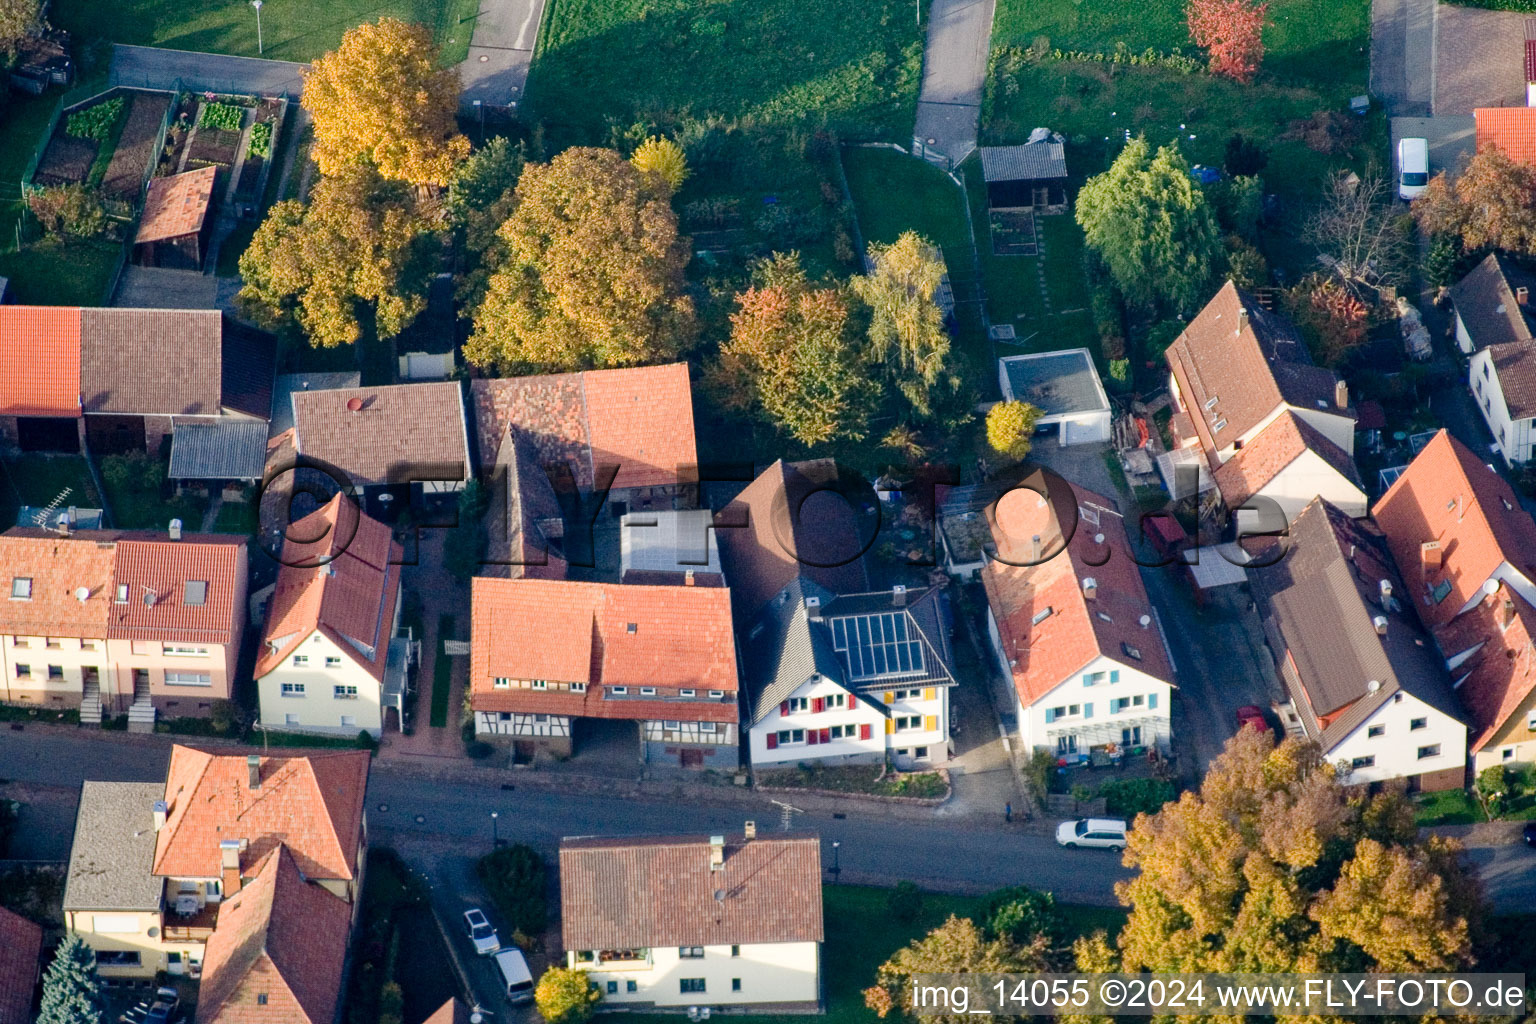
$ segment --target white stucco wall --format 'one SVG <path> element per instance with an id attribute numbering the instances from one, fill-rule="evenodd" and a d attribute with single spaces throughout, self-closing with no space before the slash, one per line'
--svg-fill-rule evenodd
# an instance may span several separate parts
<path id="1" fill-rule="evenodd" d="M 1288 524 L 1317 497 L 1323 497 L 1351 517 L 1360 518 L 1368 513 L 1368 501 L 1363 491 L 1314 452 L 1308 449 L 1285 467 L 1257 493 L 1275 502 L 1284 511 Z M 1252 534 L 1264 531 L 1262 516 L 1259 512 L 1239 512 L 1237 516 L 1240 534 Z"/>
<path id="2" fill-rule="evenodd" d="M 820 999 L 818 942 L 793 942 L 789 943 L 747 944 L 732 946 L 705 946 L 703 958 L 681 958 L 677 947 L 651 948 L 645 961 L 604 965 L 579 962 L 575 952 L 567 952 L 567 965 L 586 970 L 603 995 L 603 1002 L 618 1005 L 632 1003 L 677 1006 L 741 1005 L 787 1003 L 815 1003 Z M 704 979 L 704 992 L 681 992 L 681 979 Z M 635 991 L 629 992 L 629 983 L 634 982 Z M 739 980 L 739 991 L 732 982 Z"/>
<path id="3" fill-rule="evenodd" d="M 382 729 L 379 681 L 346 651 L 318 631 L 311 634 L 280 665 L 258 681 L 261 721 L 265 727 L 280 730 L 327 732 L 353 736 L 365 729 L 377 737 Z M 335 693 L 336 686 L 356 686 L 356 697 L 338 698 Z M 304 685 L 303 695 L 283 695 L 283 683 Z M 295 664 L 295 657 L 307 658 L 307 664 Z M 336 664 L 327 666 L 327 658 L 336 659 Z"/>
<path id="4" fill-rule="evenodd" d="M 1493 367 L 1489 350 L 1485 349 L 1473 355 L 1469 367 L 1469 381 L 1477 404 L 1507 463 L 1513 465 L 1531 460 L 1533 447 L 1533 422 L 1530 418 L 1514 420 L 1510 416 L 1498 376 Z"/>
<path id="5" fill-rule="evenodd" d="M 925 696 L 891 699 L 889 718 L 835 682 L 817 675 L 798 688 L 790 698 L 808 700 L 844 695 L 847 707 L 821 711 L 771 712 L 749 730 L 749 753 L 754 766 L 769 766 L 806 761 L 836 761 L 850 757 L 883 758 L 886 751 L 927 749 L 926 757 L 910 756 L 914 763 L 936 762 L 947 759 L 948 731 L 948 690 L 944 687 L 913 684 L 904 688 L 893 683 L 883 694 L 915 689 Z M 811 744 L 806 740 L 777 743 L 773 750 L 768 747 L 768 734 L 827 729 L 836 726 L 868 726 L 869 737 L 864 740 L 856 727 L 852 737 Z M 898 718 L 921 717 L 921 728 L 887 732 Z"/>
<path id="6" fill-rule="evenodd" d="M 1090 747 L 1113 743 L 1117 745 L 1155 745 L 1165 752 L 1171 739 L 1171 685 L 1128 662 L 1101 655 L 1079 671 L 1062 680 L 1053 690 L 1026 706 L 1021 699 L 1018 714 L 1021 741 L 1027 750 L 1042 747 L 1068 754 L 1072 739 L 1076 741 L 1076 753 L 1087 754 Z M 1139 741 L 1125 732 L 1137 727 L 1142 730 Z M 1059 708 L 1070 709 L 1064 714 L 1057 714 Z M 1075 715 L 1069 711 L 1074 705 L 1079 709 Z M 1149 642 L 1162 642 L 1155 635 Z M 1134 704 L 1139 696 L 1143 703 Z"/>
<path id="7" fill-rule="evenodd" d="M 1458 720 L 1446 715 L 1410 694 L 1399 692 L 1379 708 L 1374 714 L 1325 753 L 1330 762 L 1344 762 L 1350 767 L 1349 782 L 1368 783 L 1444 770 L 1465 764 L 1467 756 L 1466 727 Z M 1419 758 L 1419 748 L 1437 745 L 1441 748 L 1438 755 Z M 1374 764 L 1352 767 L 1353 760 L 1364 757 L 1374 758 Z M 1415 719 L 1424 719 L 1424 725 L 1416 730 L 1411 726 Z M 1380 726 L 1380 735 L 1370 736 L 1371 728 Z"/>

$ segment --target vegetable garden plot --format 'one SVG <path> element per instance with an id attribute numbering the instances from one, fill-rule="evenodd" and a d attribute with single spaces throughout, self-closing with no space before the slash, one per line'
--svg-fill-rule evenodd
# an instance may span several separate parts
<path id="1" fill-rule="evenodd" d="M 241 132 L 202 127 L 198 129 L 191 143 L 186 165 L 187 169 L 214 164 L 226 167 L 232 166 L 238 153 L 241 137 Z"/>
<path id="2" fill-rule="evenodd" d="M 92 139 L 78 138 L 56 133 L 49 143 L 34 175 L 34 183 L 43 186 L 52 186 L 80 183 L 84 181 L 97 155 L 99 143 Z"/>
<path id="3" fill-rule="evenodd" d="M 1034 256 L 1039 254 L 1033 213 L 1027 210 L 990 210 L 989 214 L 990 232 L 994 255 L 1015 255 Z"/>
<path id="4" fill-rule="evenodd" d="M 149 162 L 154 153 L 154 149 L 170 98 L 161 94 L 138 93 L 132 95 L 130 112 L 102 182 L 103 191 L 109 197 L 134 200 L 138 195 Z"/>

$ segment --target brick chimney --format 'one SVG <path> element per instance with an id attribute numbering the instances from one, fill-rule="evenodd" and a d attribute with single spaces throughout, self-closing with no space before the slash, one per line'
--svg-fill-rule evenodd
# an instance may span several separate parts
<path id="1" fill-rule="evenodd" d="M 1097 582 L 1095 578 L 1091 577 L 1085 577 L 1082 581 L 1082 587 L 1084 598 L 1087 600 L 1092 601 L 1096 599 L 1097 589 Z"/>
<path id="2" fill-rule="evenodd" d="M 1515 617 L 1515 607 L 1514 603 L 1511 599 L 1505 598 L 1502 602 L 1499 618 L 1500 630 L 1507 630 L 1512 623 Z"/>
<path id="3" fill-rule="evenodd" d="M 907 601 L 907 588 L 903 585 L 898 584 L 892 587 L 892 605 L 896 607 L 900 607 L 905 605 Z"/>
<path id="4" fill-rule="evenodd" d="M 261 784 L 260 769 L 260 755 L 251 754 L 247 756 L 246 761 L 248 772 L 248 788 L 253 791 L 260 789 Z"/>
<path id="5" fill-rule="evenodd" d="M 1437 572 L 1440 568 L 1442 563 L 1442 554 L 1441 545 L 1438 539 L 1421 543 L 1421 567 L 1426 574 Z"/>
<path id="6" fill-rule="evenodd" d="M 220 840 L 219 845 L 221 864 L 221 878 L 223 897 L 228 898 L 238 893 L 242 886 L 240 871 L 240 853 L 245 841 L 237 839 Z"/>
<path id="7" fill-rule="evenodd" d="M 1528 287 L 1523 285 L 1516 288 L 1515 292 L 1517 303 L 1522 306 L 1528 306 L 1529 292 Z"/>
<path id="8" fill-rule="evenodd" d="M 1336 381 L 1334 398 L 1335 404 L 1339 409 L 1347 409 L 1349 405 L 1349 393 L 1347 384 L 1343 379 Z"/>

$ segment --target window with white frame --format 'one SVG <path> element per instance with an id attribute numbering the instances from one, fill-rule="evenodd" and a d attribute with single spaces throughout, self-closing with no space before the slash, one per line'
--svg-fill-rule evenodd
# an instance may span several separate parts
<path id="1" fill-rule="evenodd" d="M 921 716 L 897 716 L 894 720 L 896 733 L 922 730 L 923 725 Z"/>
<path id="2" fill-rule="evenodd" d="M 643 696 L 655 696 L 657 692 L 656 687 L 640 687 L 640 694 Z"/>
<path id="3" fill-rule="evenodd" d="M 300 716 L 295 713 L 287 713 L 285 716 L 285 725 L 291 726 L 300 725 Z"/>
<path id="4" fill-rule="evenodd" d="M 702 722 L 697 724 L 699 732 L 707 734 L 713 734 L 717 732 L 717 724 L 713 722 Z"/>
<path id="5" fill-rule="evenodd" d="M 165 683 L 171 685 L 211 686 L 211 674 L 207 672 L 169 671 L 165 672 Z"/>
<path id="6" fill-rule="evenodd" d="M 204 646 L 166 644 L 162 646 L 162 651 L 165 656 L 176 657 L 205 657 L 208 653 L 208 648 Z"/>
<path id="7" fill-rule="evenodd" d="M 585 693 L 587 690 L 587 684 L 584 682 L 575 682 L 570 684 L 570 691 L 576 693 Z"/>
<path id="8" fill-rule="evenodd" d="M 791 697 L 786 703 L 790 713 L 804 712 L 810 710 L 811 703 L 809 698 L 801 697 Z"/>
<path id="9" fill-rule="evenodd" d="M 610 692 L 616 695 L 627 695 L 628 691 L 628 686 L 614 686 L 609 688 Z"/>
<path id="10" fill-rule="evenodd" d="M 294 655 L 292 659 L 292 665 L 295 667 L 304 667 L 308 665 L 309 659 L 307 655 Z"/>
<path id="11" fill-rule="evenodd" d="M 805 730 L 801 729 L 795 729 L 791 730 L 781 730 L 776 733 L 777 745 L 782 746 L 792 744 L 800 744 L 805 742 Z"/>
<path id="12" fill-rule="evenodd" d="M 340 718 L 340 726 L 346 728 L 355 728 L 357 724 L 355 716 L 342 715 Z"/>
<path id="13" fill-rule="evenodd" d="M 681 697 L 690 698 L 696 696 L 696 690 L 687 688 L 683 689 L 680 689 L 679 694 Z"/>
<path id="14" fill-rule="evenodd" d="M 531 680 L 531 689 L 540 691 L 544 691 L 548 689 L 548 684 L 547 680 L 539 679 Z"/>
<path id="15" fill-rule="evenodd" d="M 845 709 L 847 706 L 847 695 L 842 693 L 829 695 L 825 699 L 825 706 L 828 710 L 837 709 Z"/>
<path id="16" fill-rule="evenodd" d="M 342 662 L 340 656 L 329 655 L 325 657 L 324 666 L 328 669 L 334 669 L 340 667 Z"/>
<path id="17" fill-rule="evenodd" d="M 1058 719 L 1080 715 L 1083 707 L 1079 704 L 1069 704 L 1050 709 L 1050 717 L 1054 719 Z"/>
<path id="18" fill-rule="evenodd" d="M 281 682 L 280 692 L 282 697 L 303 697 L 305 694 L 305 684 L 298 682 Z"/>
<path id="19" fill-rule="evenodd" d="M 333 688 L 333 698 L 341 700 L 353 700 L 357 699 L 358 693 L 358 688 L 354 685 L 335 685 Z"/>
<path id="20" fill-rule="evenodd" d="M 681 725 L 681 721 L 663 721 L 663 726 L 664 730 L 675 731 L 680 730 Z"/>
<path id="21" fill-rule="evenodd" d="M 17 576 L 12 579 L 11 598 L 15 600 L 31 600 L 32 594 L 33 578 Z"/>
<path id="22" fill-rule="evenodd" d="M 724 697 L 725 693 L 723 690 L 708 690 L 708 696 L 713 699 L 719 699 Z M 1536 730 L 1536 724 L 1531 727 Z"/>

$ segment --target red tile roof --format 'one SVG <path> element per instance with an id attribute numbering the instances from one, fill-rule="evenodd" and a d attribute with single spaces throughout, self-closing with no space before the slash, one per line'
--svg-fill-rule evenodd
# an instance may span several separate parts
<path id="1" fill-rule="evenodd" d="M 197 233 L 201 230 L 208 213 L 218 172 L 218 166 L 210 166 L 152 180 L 147 191 L 135 244 L 159 241 Z"/>
<path id="2" fill-rule="evenodd" d="M 535 444 L 540 465 L 555 463 L 570 466 L 582 490 L 592 487 L 595 468 L 614 464 L 618 471 L 610 487 L 614 489 L 673 485 L 678 482 L 679 468 L 697 465 L 690 383 L 686 362 L 659 366 L 613 369 L 519 378 L 474 380 L 472 387 L 482 463 L 493 465 L 510 428 L 528 436 Z"/>
<path id="3" fill-rule="evenodd" d="M 1445 430 L 1439 431 L 1375 505 L 1373 515 L 1386 536 L 1420 617 L 1432 628 L 1448 622 L 1476 596 L 1485 582 L 1504 561 L 1536 581 L 1536 526 L 1506 481 Z M 1420 546 L 1427 541 L 1439 542 L 1439 567 L 1426 571 Z M 1431 591 L 1447 582 L 1451 586 L 1440 601 L 1433 601 Z"/>
<path id="4" fill-rule="evenodd" d="M 403 547 L 394 541 L 388 527 L 360 513 L 350 498 L 337 494 L 328 503 L 288 527 L 283 550 L 283 564 L 269 604 L 262 649 L 253 674 L 258 679 L 270 673 L 318 629 L 377 679 L 382 679 L 387 665 L 387 647 L 392 634 L 403 559 Z M 372 655 L 357 648 L 361 643 Z"/>
<path id="5" fill-rule="evenodd" d="M 1101 654 L 1172 684 L 1172 668 L 1138 568 L 1129 558 L 1130 546 L 1122 520 L 1109 499 L 1070 485 L 1067 493 L 1045 496 L 1020 488 L 1006 493 L 989 513 L 1000 559 L 989 562 L 980 574 L 1004 649 L 1012 661 L 1014 685 L 1024 706 L 1032 704 Z M 1040 536 L 1042 561 L 1035 565 L 1009 565 L 1001 559 L 1019 563 L 1032 560 L 1031 538 Z M 1083 580 L 1095 581 L 1095 597 L 1085 597 Z"/>
<path id="6" fill-rule="evenodd" d="M 39 974 L 43 939 L 43 932 L 39 925 L 0 906 L 0 1024 L 30 1024 L 32 999 Z"/>
<path id="7" fill-rule="evenodd" d="M 79 417 L 81 413 L 81 311 L 77 308 L 0 305 L 0 415 L 25 416 Z"/>
<path id="8" fill-rule="evenodd" d="M 1519 708 L 1536 683 L 1529 638 L 1536 633 L 1536 609 L 1503 582 L 1491 596 L 1484 587 L 1505 562 L 1528 580 L 1536 582 L 1536 524 L 1524 510 L 1507 482 L 1444 429 L 1432 439 L 1377 503 L 1372 512 L 1396 559 L 1410 600 L 1448 658 L 1482 644 L 1475 657 L 1452 673 L 1458 677 L 1471 672 L 1457 688 L 1457 696 L 1471 717 L 1470 744 L 1474 752 L 1490 741 Z M 1506 627 L 1504 601 L 1512 603 L 1513 620 Z M 1435 542 L 1438 547 L 1425 552 L 1424 543 Z"/>
<path id="9" fill-rule="evenodd" d="M 221 873 L 220 840 L 245 840 L 249 844 L 242 856 L 242 870 L 256 863 L 280 843 L 288 847 L 299 869 L 309 878 L 352 879 L 357 868 L 370 754 L 362 750 L 285 757 L 259 756 L 259 789 L 250 789 L 246 754 L 215 754 L 178 744 L 173 749 L 165 790 L 170 815 L 157 838 L 152 874 L 175 877 L 218 877 Z"/>
<path id="10" fill-rule="evenodd" d="M 470 1008 L 456 997 L 451 997 L 426 1019 L 422 1024 L 470 1024 Z"/>
<path id="11" fill-rule="evenodd" d="M 566 949 L 582 951 L 603 949 L 822 941 L 823 937 L 820 844 L 818 836 L 792 834 L 745 840 L 740 834 L 726 838 L 722 868 L 711 871 L 711 848 L 706 836 L 635 838 L 579 838 L 562 840 L 559 853 L 562 941 Z"/>
<path id="12" fill-rule="evenodd" d="M 718 588 L 628 585 L 551 580 L 475 578 L 472 595 L 471 688 L 475 709 L 619 718 L 684 718 L 707 721 L 736 721 L 737 666 L 728 591 Z M 613 687 L 655 686 L 659 691 L 697 690 L 697 699 L 676 701 L 615 699 L 605 691 Z M 586 693 L 493 688 L 495 678 L 588 684 Z M 705 700 L 709 690 L 725 691 L 725 699 Z"/>
<path id="13" fill-rule="evenodd" d="M 351 922 L 351 906 L 321 886 L 307 880 L 286 847 L 280 845 L 265 855 L 247 886 L 221 904 L 216 925 L 205 947 L 196 1018 L 197 1024 L 332 1024 L 340 998 Z"/>
<path id="14" fill-rule="evenodd" d="M 1364 501 L 1363 486 L 1353 460 L 1349 454 L 1293 413 L 1286 411 L 1266 426 L 1229 460 L 1216 469 L 1213 477 L 1226 505 L 1234 509 L 1255 494 L 1259 493 L 1285 469 L 1309 450 L 1319 456 L 1324 462 L 1362 492 L 1360 501 Z"/>
<path id="15" fill-rule="evenodd" d="M 1491 147 L 1500 149 L 1515 162 L 1536 165 L 1536 107 L 1500 107 L 1496 108 L 1478 108 L 1474 110 L 1476 126 L 1476 151 L 1482 152 Z"/>
<path id="16" fill-rule="evenodd" d="M 108 637 L 200 644 L 229 644 L 247 615 L 244 603 L 247 560 L 246 538 L 231 535 L 201 534 L 179 540 L 123 540 L 118 543 L 114 568 L 114 589 L 127 588 L 127 602 L 109 604 Z"/>
<path id="17" fill-rule="evenodd" d="M 107 635 L 115 550 L 112 532 L 80 534 L 64 537 L 41 529 L 13 528 L 0 536 L 0 623 L 0 633 L 12 635 L 71 637 L 104 639 Z M 8 600 L 17 578 L 31 579 L 30 600 Z M 80 600 L 79 591 L 86 590 L 85 599 Z"/>

